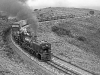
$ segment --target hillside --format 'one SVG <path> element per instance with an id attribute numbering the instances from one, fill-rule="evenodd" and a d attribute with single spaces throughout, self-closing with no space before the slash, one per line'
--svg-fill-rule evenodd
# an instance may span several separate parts
<path id="1" fill-rule="evenodd" d="M 100 75 L 100 11 L 89 9 L 73 8 L 69 8 L 53 7 L 55 8 L 50 7 L 49 8 L 39 9 L 34 12 L 36 14 L 39 21 L 38 32 L 38 41 L 44 40 L 50 42 L 52 45 L 52 53 L 56 55 L 60 56 L 60 57 L 65 59 L 71 63 L 72 63 L 80 67 L 90 71 L 93 72 L 99 73 Z"/>
<path id="2" fill-rule="evenodd" d="M 39 43 L 42 40 L 44 40 L 52 44 L 52 53 L 65 60 L 81 68 L 89 71 L 98 75 L 100 75 L 100 40 L 100 11 L 89 9 L 74 8 L 70 8 L 54 7 L 55 8 L 50 7 L 49 8 L 39 9 L 34 11 L 33 13 L 36 14 L 37 17 L 39 22 L 38 23 L 38 36 L 37 38 Z M 16 74 L 23 75 L 41 75 L 39 74 L 47 75 L 43 70 L 38 67 L 34 67 L 36 66 L 31 62 L 27 60 L 22 58 L 17 52 L 8 46 L 6 42 L 3 41 L 5 37 L 2 37 L 2 31 L 9 27 L 12 23 L 8 21 L 7 23 L 5 20 L 0 20 L 0 59 L 0 74 L 3 75 L 18 75 Z"/>
<path id="3" fill-rule="evenodd" d="M 31 62 L 30 61 L 25 59 L 16 52 L 16 50 L 11 47 L 10 46 L 11 42 L 7 42 L 8 40 L 9 39 L 5 36 L 4 35 L 4 31 L 6 31 L 5 35 L 8 35 L 6 33 L 8 32 L 5 30 L 11 26 L 13 22 L 11 21 L 7 21 L 0 19 L 0 75 L 34 75 L 32 74 L 37 75 L 41 74 L 46 75 L 50 75 L 38 67 L 36 67 L 36 65 Z"/>

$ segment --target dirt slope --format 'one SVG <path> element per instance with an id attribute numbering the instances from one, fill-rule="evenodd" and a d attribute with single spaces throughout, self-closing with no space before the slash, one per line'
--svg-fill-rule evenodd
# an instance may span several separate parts
<path id="1" fill-rule="evenodd" d="M 100 36 L 100 16 L 100 12 L 96 10 L 88 9 L 69 8 L 63 8 L 57 7 L 59 8 L 48 8 L 40 9 L 34 12 L 37 16 L 39 22 L 38 29 L 38 42 L 42 41 L 40 40 L 45 40 L 51 43 L 52 45 L 52 53 L 66 60 L 67 61 L 76 65 L 91 72 L 99 73 L 97 74 L 100 75 L 100 50 L 99 46 L 100 40 L 99 42 Z M 28 61 L 21 58 L 20 55 L 19 55 L 10 48 L 4 44 L 2 37 L 1 35 L 0 37 L 0 62 L 0 74 L 5 74 L 16 75 L 16 72 L 20 70 L 24 75 L 25 75 L 26 71 L 27 73 L 26 75 L 38 74 L 37 71 L 34 70 L 32 66 L 32 63 Z M 6 26 L 11 25 L 8 23 L 0 20 L 0 31 L 2 31 Z M 92 11 L 92 13 L 89 12 Z"/>
<path id="2" fill-rule="evenodd" d="M 80 67 L 90 71 L 92 72 L 99 73 L 100 75 L 100 11 L 90 9 L 86 9 L 70 8 L 64 8 L 58 7 L 53 8 L 49 7 L 50 8 L 39 9 L 34 12 L 36 14 L 39 21 L 38 32 L 38 41 L 45 40 L 51 43 L 52 45 L 52 53 L 56 54 L 57 55 L 62 57 L 60 58 L 63 58 L 72 63 L 75 64 Z"/>

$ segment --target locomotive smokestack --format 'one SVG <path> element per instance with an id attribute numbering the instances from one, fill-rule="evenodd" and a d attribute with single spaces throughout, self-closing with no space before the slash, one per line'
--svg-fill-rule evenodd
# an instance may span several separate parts
<path id="1" fill-rule="evenodd" d="M 34 32 L 36 37 L 37 24 L 37 20 L 35 16 L 34 14 L 33 16 L 33 13 L 29 6 L 28 6 L 24 3 L 21 2 L 17 0 L 0 0 L 0 11 L 2 11 L 6 12 L 8 16 L 13 16 L 17 18 L 19 20 L 27 20 L 27 21 L 30 25 L 30 26 Z"/>

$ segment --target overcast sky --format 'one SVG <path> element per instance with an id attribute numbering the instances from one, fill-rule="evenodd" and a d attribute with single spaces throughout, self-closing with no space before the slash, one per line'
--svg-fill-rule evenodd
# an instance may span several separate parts
<path id="1" fill-rule="evenodd" d="M 99 9 L 100 11 L 100 0 L 28 0 L 27 3 L 28 5 L 34 8 L 39 8 L 52 7 L 71 7 L 84 8 L 88 8 Z"/>

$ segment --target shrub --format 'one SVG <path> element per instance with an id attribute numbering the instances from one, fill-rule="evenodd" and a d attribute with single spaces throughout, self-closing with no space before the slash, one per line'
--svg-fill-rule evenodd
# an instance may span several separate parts
<path id="1" fill-rule="evenodd" d="M 34 9 L 34 11 L 37 11 L 39 9 Z"/>
<path id="2" fill-rule="evenodd" d="M 86 37 L 82 36 L 77 36 L 77 40 L 84 42 L 88 41 L 87 40 Z"/>
<path id="3" fill-rule="evenodd" d="M 59 36 L 64 35 L 68 35 L 66 36 L 72 37 L 71 31 L 57 26 L 54 26 L 50 29 Z"/>
<path id="4" fill-rule="evenodd" d="M 2 38 L 3 36 L 3 41 L 6 42 L 7 42 L 6 38 L 7 39 L 6 37 L 10 31 L 10 27 L 9 27 L 3 30 L 3 34 Z"/>
<path id="5" fill-rule="evenodd" d="M 67 16 L 69 17 L 67 18 L 75 18 L 75 15 L 71 14 Z"/>
<path id="6" fill-rule="evenodd" d="M 60 19 L 65 19 L 67 17 L 65 16 L 61 16 Z"/>
<path id="7" fill-rule="evenodd" d="M 94 11 L 93 12 L 92 10 L 88 12 L 92 15 L 94 15 Z"/>

